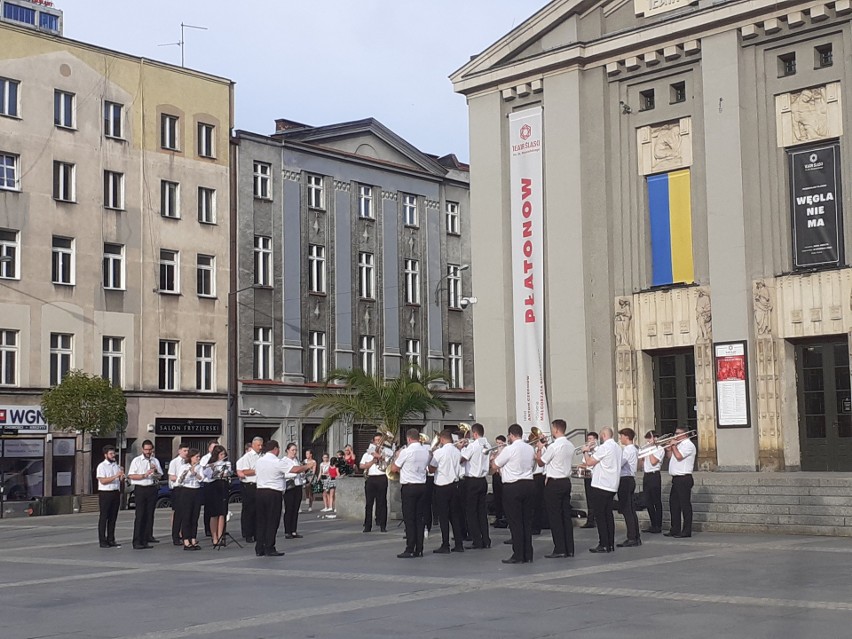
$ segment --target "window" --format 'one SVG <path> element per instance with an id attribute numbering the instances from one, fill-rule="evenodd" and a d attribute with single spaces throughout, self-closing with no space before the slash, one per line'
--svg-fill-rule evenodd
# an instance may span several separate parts
<path id="1" fill-rule="evenodd" d="M 54 32 L 59 32 L 59 17 L 42 11 L 39 14 L 39 25 L 40 29 L 46 30 Z"/>
<path id="2" fill-rule="evenodd" d="M 36 11 L 30 8 L 12 4 L 6 2 L 3 7 L 3 17 L 11 20 L 35 26 L 36 22 Z"/>
<path id="3" fill-rule="evenodd" d="M 831 67 L 833 64 L 833 48 L 831 43 L 815 47 L 815 68 L 822 68 Z M 2 105 L 0 103 L 0 109 L 2 109 Z"/>
<path id="4" fill-rule="evenodd" d="M 0 229 L 0 278 L 5 279 L 18 279 L 19 231 L 7 229 Z"/>
<path id="5" fill-rule="evenodd" d="M 374 264 L 375 258 L 373 253 L 365 252 L 359 252 L 359 259 L 358 267 L 359 277 L 359 297 L 367 299 L 373 299 L 375 295 L 375 266 Z"/>
<path id="6" fill-rule="evenodd" d="M 309 291 L 313 293 L 326 293 L 325 246 L 309 244 L 308 267 L 308 279 Z"/>
<path id="7" fill-rule="evenodd" d="M 461 273 L 459 265 L 448 265 L 447 270 L 448 298 L 448 307 L 452 309 L 460 309 L 461 291 Z"/>
<path id="8" fill-rule="evenodd" d="M 53 236 L 52 243 L 52 281 L 55 284 L 68 285 L 74 285 L 74 240 L 71 238 Z"/>
<path id="9" fill-rule="evenodd" d="M 307 177 L 307 202 L 309 208 L 318 209 L 324 209 L 324 196 L 323 177 L 321 176 L 308 174 Z"/>
<path id="10" fill-rule="evenodd" d="M 670 103 L 673 104 L 678 103 L 682 103 L 686 101 L 686 86 L 685 82 L 678 82 L 670 85 Z"/>
<path id="11" fill-rule="evenodd" d="M 255 236 L 254 245 L 254 285 L 261 286 L 267 287 L 272 285 L 272 238 L 265 236 Z"/>
<path id="12" fill-rule="evenodd" d="M 196 345 L 196 390 L 203 391 L 211 391 L 215 390 L 214 375 L 214 344 L 199 342 Z"/>
<path id="13" fill-rule="evenodd" d="M 255 327 L 254 332 L 254 360 L 253 375 L 254 379 L 272 379 L 272 329 L 263 327 Z"/>
<path id="14" fill-rule="evenodd" d="M 75 114 L 76 98 L 75 94 L 57 90 L 55 90 L 54 97 L 54 123 L 58 127 L 75 129 Z"/>
<path id="15" fill-rule="evenodd" d="M 313 331 L 309 331 L 309 381 L 314 382 L 321 382 L 325 380 L 326 374 L 326 336 L 325 332 Z"/>
<path id="16" fill-rule="evenodd" d="M 794 75 L 796 72 L 796 54 L 793 52 L 778 56 L 778 77 L 782 77 Z"/>
<path id="17" fill-rule="evenodd" d="M 122 118 L 123 114 L 123 105 L 116 102 L 104 101 L 104 135 L 109 138 L 114 138 L 119 139 L 123 138 Z"/>
<path id="18" fill-rule="evenodd" d="M 373 190 L 371 186 L 361 185 L 359 187 L 359 218 L 372 219 L 374 218 L 373 205 Z"/>
<path id="19" fill-rule="evenodd" d="M 460 221 L 459 204 L 455 202 L 448 202 L 446 204 L 446 230 L 448 234 L 459 235 L 460 233 Z"/>
<path id="20" fill-rule="evenodd" d="M 17 386 L 18 337 L 18 330 L 0 330 L 0 386 Z"/>
<path id="21" fill-rule="evenodd" d="M 655 108 L 655 94 L 653 89 L 648 89 L 640 92 L 640 111 L 651 110 Z"/>
<path id="22" fill-rule="evenodd" d="M 371 375 L 376 375 L 376 359 L 375 336 L 360 336 L 360 345 L 359 349 L 361 368 L 364 373 Z"/>
<path id="23" fill-rule="evenodd" d="M 419 261 L 411 259 L 404 259 L 404 287 L 405 303 L 410 304 L 420 304 L 420 288 Z"/>
<path id="24" fill-rule="evenodd" d="M 258 162 L 254 162 L 254 197 L 264 199 L 272 199 L 271 182 L 271 165 L 266 163 Z"/>
<path id="25" fill-rule="evenodd" d="M 54 386 L 58 385 L 71 368 L 73 352 L 72 343 L 73 335 L 69 334 L 55 333 L 50 333 L 50 376 L 49 385 Z"/>
<path id="26" fill-rule="evenodd" d="M 160 249 L 159 274 L 159 293 L 177 294 L 180 292 L 179 285 L 179 252 L 172 250 Z"/>
<path id="27" fill-rule="evenodd" d="M 449 343 L 449 364 L 450 388 L 463 388 L 464 384 L 463 379 L 462 343 Z"/>
<path id="28" fill-rule="evenodd" d="M 406 345 L 405 360 L 408 365 L 409 374 L 412 375 L 415 373 L 415 368 L 419 368 L 421 364 L 420 355 L 420 340 L 416 339 L 406 339 Z"/>
<path id="29" fill-rule="evenodd" d="M 418 217 L 417 196 L 409 194 L 405 194 L 403 197 L 403 214 L 404 224 L 407 226 L 418 226 Z"/>
<path id="30" fill-rule="evenodd" d="M 124 210 L 124 174 L 111 171 L 104 171 L 104 207 L 109 209 Z"/>
<path id="31" fill-rule="evenodd" d="M 0 77 L 0 115 L 12 117 L 18 117 L 18 96 L 20 83 L 18 81 Z"/>
<path id="32" fill-rule="evenodd" d="M 103 336 L 102 341 L 102 377 L 110 382 L 113 387 L 122 387 L 123 383 L 123 351 L 124 339 L 120 337 Z"/>
<path id="33" fill-rule="evenodd" d="M 161 146 L 163 149 L 176 151 L 179 150 L 178 142 L 179 126 L 179 118 L 176 116 L 161 114 Z"/>
<path id="34" fill-rule="evenodd" d="M 175 340 L 159 340 L 159 390 L 174 391 L 179 389 L 179 342 Z"/>
<path id="35" fill-rule="evenodd" d="M 215 149 L 214 145 L 215 139 L 215 127 L 209 124 L 199 123 L 198 126 L 198 155 L 202 157 L 211 158 L 215 157 Z"/>
<path id="36" fill-rule="evenodd" d="M 53 196 L 55 200 L 66 202 L 75 202 L 75 178 L 76 168 L 74 164 L 64 162 L 54 161 L 53 166 Z"/>
<path id="37" fill-rule="evenodd" d="M 180 219 L 180 187 L 179 183 L 163 180 L 161 182 L 161 215 L 167 218 Z"/>
<path id="38" fill-rule="evenodd" d="M 203 297 L 215 297 L 215 256 L 198 254 L 197 257 L 197 295 Z"/>
<path id="39" fill-rule="evenodd" d="M 20 190 L 18 165 L 19 156 L 11 154 L 0 152 L 0 189 L 15 190 Z"/>
<path id="40" fill-rule="evenodd" d="M 211 188 L 203 187 L 198 187 L 198 221 L 207 224 L 216 224 L 216 190 Z"/>
<path id="41" fill-rule="evenodd" d="M 103 289 L 124 290 L 124 246 L 119 244 L 105 243 L 103 251 Z"/>

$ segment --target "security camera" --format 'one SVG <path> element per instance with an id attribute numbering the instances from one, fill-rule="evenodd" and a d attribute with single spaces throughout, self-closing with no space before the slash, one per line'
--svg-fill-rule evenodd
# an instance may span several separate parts
<path id="1" fill-rule="evenodd" d="M 247 412 L 248 416 L 262 416 L 262 413 L 258 410 L 254 408 L 249 408 Z"/>
<path id="2" fill-rule="evenodd" d="M 462 297 L 459 302 L 461 308 L 464 309 L 473 304 L 476 304 L 478 300 L 477 298 L 472 296 L 473 297 Z"/>
<path id="3" fill-rule="evenodd" d="M 146 428 L 148 433 L 154 433 L 155 431 L 155 425 L 153 424 L 147 424 L 147 426 Z"/>

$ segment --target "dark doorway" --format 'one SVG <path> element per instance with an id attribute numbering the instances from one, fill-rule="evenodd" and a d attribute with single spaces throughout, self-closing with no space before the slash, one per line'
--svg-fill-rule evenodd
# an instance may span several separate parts
<path id="1" fill-rule="evenodd" d="M 668 350 L 651 354 L 653 371 L 654 389 L 655 431 L 659 434 L 672 434 L 678 425 L 694 431 L 697 427 L 695 372 L 694 352 L 691 348 L 683 350 Z"/>
<path id="2" fill-rule="evenodd" d="M 322 461 L 322 454 L 328 452 L 333 457 L 333 452 L 328 451 L 328 442 L 327 433 L 325 433 L 315 441 L 313 439 L 318 426 L 317 424 L 303 424 L 301 433 L 300 452 L 303 459 L 305 456 L 305 451 L 312 450 L 314 460 Z"/>

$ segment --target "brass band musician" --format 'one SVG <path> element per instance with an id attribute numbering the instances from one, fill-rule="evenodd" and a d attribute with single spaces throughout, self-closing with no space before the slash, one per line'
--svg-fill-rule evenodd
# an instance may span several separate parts
<path id="1" fill-rule="evenodd" d="M 386 532 L 388 509 L 387 497 L 388 487 L 388 480 L 386 472 L 393 456 L 393 449 L 386 444 L 386 437 L 380 433 L 376 433 L 373 437 L 372 442 L 360 460 L 359 468 L 365 472 L 365 509 L 363 529 L 363 533 L 369 533 L 372 529 L 373 511 L 375 505 L 375 521 L 381 532 Z"/>
<path id="2" fill-rule="evenodd" d="M 163 473 L 160 463 L 154 455 L 154 443 L 147 439 L 142 442 L 142 454 L 132 460 L 129 467 L 128 478 L 133 486 L 135 505 L 135 513 L 133 537 L 132 543 L 134 549 L 149 549 L 153 547 L 149 544 L 160 542 L 153 536 L 153 527 L 156 503 L 159 486 L 159 481 Z"/>

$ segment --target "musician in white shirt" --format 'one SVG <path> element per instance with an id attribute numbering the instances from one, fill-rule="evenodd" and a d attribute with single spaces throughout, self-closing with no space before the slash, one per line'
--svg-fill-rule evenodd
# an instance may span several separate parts
<path id="1" fill-rule="evenodd" d="M 151 549 L 150 543 L 159 543 L 153 536 L 153 526 L 156 502 L 159 488 L 159 478 L 163 475 L 160 463 L 154 455 L 154 445 L 152 441 L 147 439 L 142 442 L 142 454 L 133 459 L 129 467 L 128 478 L 133 486 L 135 507 L 133 542 L 133 549 Z"/>
<path id="2" fill-rule="evenodd" d="M 551 427 L 552 442 L 547 446 L 540 440 L 536 447 L 536 462 L 539 467 L 546 468 L 547 477 L 544 489 L 544 500 L 554 546 L 553 553 L 544 556 L 548 558 L 574 557 L 573 523 L 571 519 L 571 484 L 570 479 L 571 465 L 574 449 L 565 436 L 567 425 L 565 420 L 557 419 L 552 422 Z"/>
<path id="3" fill-rule="evenodd" d="M 116 448 L 110 445 L 102 447 L 104 460 L 97 466 L 96 477 L 98 481 L 99 510 L 98 531 L 100 548 L 120 547 L 115 538 L 115 528 L 120 502 L 120 482 L 125 476 L 123 469 L 116 463 Z"/>
<path id="4" fill-rule="evenodd" d="M 391 466 L 391 471 L 400 475 L 402 511 L 405 526 L 406 542 L 406 549 L 396 557 L 400 558 L 414 558 L 423 556 L 424 533 L 426 521 L 426 475 L 431 455 L 429 449 L 420 443 L 420 432 L 413 428 L 406 431 L 407 445 L 398 452 Z"/>
<path id="5" fill-rule="evenodd" d="M 297 454 L 298 450 L 296 444 L 292 442 L 287 445 L 285 452 L 285 458 L 281 461 L 289 462 L 290 468 L 287 474 L 285 490 L 283 499 L 285 539 L 295 539 L 304 537 L 297 532 L 298 518 L 303 487 L 306 481 L 304 475 L 310 468 L 308 464 L 300 464 Z"/>
<path id="6" fill-rule="evenodd" d="M 621 512 L 624 518 L 627 531 L 627 539 L 616 547 L 635 547 L 641 545 L 638 520 L 635 509 L 634 496 L 636 484 L 635 476 L 638 465 L 638 450 L 634 443 L 636 432 L 629 428 L 619 430 L 620 442 L 623 448 L 618 491 L 618 498 Z"/>
<path id="7" fill-rule="evenodd" d="M 591 506 L 592 502 L 591 493 L 591 475 L 583 478 L 584 488 L 584 492 L 586 500 L 587 510 L 587 520 L 580 528 L 588 529 L 589 528 L 597 528 L 594 513 Z M 586 435 L 585 444 L 592 448 L 598 445 L 599 439 L 598 433 L 590 430 Z"/>
<path id="8" fill-rule="evenodd" d="M 236 463 L 236 471 L 241 483 L 242 510 L 241 515 L 241 533 L 247 543 L 254 543 L 256 531 L 256 497 L 257 481 L 255 467 L 264 443 L 262 437 L 254 437 L 249 447 L 244 454 Z"/>
<path id="9" fill-rule="evenodd" d="M 201 486 L 201 497 L 203 508 L 203 517 L 205 536 L 212 537 L 210 522 L 211 516 L 211 510 L 207 507 L 210 500 L 209 490 L 212 479 L 205 477 Z M 211 463 L 211 454 L 215 447 L 219 445 L 218 440 L 213 439 L 208 442 L 207 453 L 203 454 L 201 458 L 200 464 L 203 469 Z"/>
<path id="10" fill-rule="evenodd" d="M 460 518 L 461 514 L 459 495 L 459 485 L 461 473 L 461 453 L 453 442 L 452 431 L 444 430 L 440 435 L 440 445 L 433 453 L 429 468 L 435 474 L 434 495 L 442 538 L 442 545 L 432 552 L 440 554 L 450 553 L 449 536 L 450 525 L 452 525 L 454 544 L 451 552 L 463 552 L 463 537 Z"/>
<path id="11" fill-rule="evenodd" d="M 189 449 L 186 459 L 178 469 L 176 484 L 181 490 L 181 503 L 180 507 L 181 519 L 180 531 L 184 550 L 200 550 L 197 540 L 198 523 L 202 502 L 202 492 L 201 488 L 205 477 L 201 463 L 201 453 L 196 449 Z"/>
<path id="12" fill-rule="evenodd" d="M 535 463 L 535 453 L 532 447 L 523 440 L 523 431 L 520 425 L 512 424 L 508 430 L 508 443 L 492 462 L 494 466 L 500 469 L 503 487 L 503 499 L 512 539 L 513 555 L 502 562 L 508 564 L 533 562 L 532 526 L 535 492 L 533 477 L 533 467 Z"/>
<path id="13" fill-rule="evenodd" d="M 171 525 L 171 529 L 173 544 L 177 546 L 183 545 L 180 535 L 180 530 L 182 518 L 182 498 L 183 488 L 177 485 L 178 474 L 178 470 L 182 464 L 186 461 L 190 446 L 186 443 L 181 443 L 178 448 L 178 453 L 176 457 L 170 461 L 168 468 L 169 484 L 171 491 L 172 520 Z"/>
<path id="14" fill-rule="evenodd" d="M 642 487 L 644 500 L 647 508 L 650 522 L 649 527 L 641 532 L 654 533 L 661 533 L 663 515 L 661 493 L 661 471 L 662 463 L 665 457 L 665 450 L 657 444 L 655 431 L 648 431 L 645 435 L 646 447 L 652 447 L 648 455 L 642 460 L 643 466 L 643 483 Z"/>
<path id="15" fill-rule="evenodd" d="M 257 461 L 255 466 L 257 486 L 256 503 L 256 512 L 257 518 L 255 551 L 257 557 L 264 556 L 273 557 L 284 556 L 283 552 L 278 551 L 276 547 L 276 537 L 281 520 L 283 500 L 286 483 L 286 478 L 294 465 L 290 459 L 279 459 L 280 447 L 276 440 L 270 440 L 264 446 L 264 451 Z"/>
<path id="16" fill-rule="evenodd" d="M 471 427 L 471 438 L 461 452 L 461 457 L 464 462 L 466 476 L 463 500 L 466 513 L 468 526 L 472 541 L 471 549 L 486 549 L 491 547 L 491 542 L 487 514 L 487 497 L 488 487 L 487 476 L 489 472 L 489 459 L 486 452 L 490 447 L 489 443 L 485 436 L 484 425 L 475 422 Z"/>
<path id="17" fill-rule="evenodd" d="M 386 533 L 387 519 L 387 504 L 388 480 L 386 472 L 382 467 L 389 463 L 393 453 L 391 448 L 384 446 L 384 436 L 380 433 L 376 433 L 373 437 L 372 442 L 362 457 L 359 463 L 359 468 L 365 472 L 365 508 L 363 532 L 368 534 L 372 528 L 373 511 L 375 506 L 375 520 L 381 531 Z"/>
<path id="18" fill-rule="evenodd" d="M 688 436 L 686 428 L 678 426 L 675 430 L 675 438 L 667 448 L 666 454 L 669 459 L 669 473 L 672 479 L 670 502 L 671 528 L 665 536 L 680 538 L 691 537 L 693 512 L 691 502 L 691 493 L 694 483 L 692 475 L 695 463 L 696 447 Z"/>
<path id="19" fill-rule="evenodd" d="M 621 463 L 621 449 L 613 439 L 613 428 L 605 427 L 600 430 L 600 442 L 591 454 L 588 443 L 584 448 L 584 462 L 586 466 L 592 469 L 592 479 L 590 491 L 591 503 L 590 507 L 593 509 L 598 530 L 599 542 L 597 547 L 589 550 L 594 553 L 604 553 L 613 552 L 615 548 L 615 527 L 612 507 L 615 495 L 618 491 Z"/>

